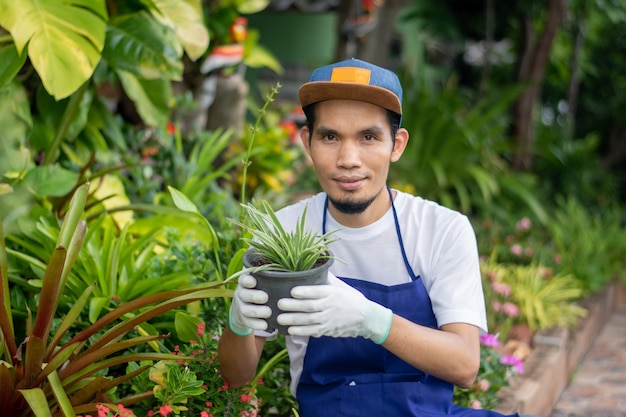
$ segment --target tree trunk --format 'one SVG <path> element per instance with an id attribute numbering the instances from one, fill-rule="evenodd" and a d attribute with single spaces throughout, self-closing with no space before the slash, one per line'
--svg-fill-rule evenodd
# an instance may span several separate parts
<path id="1" fill-rule="evenodd" d="M 602 159 L 602 165 L 607 171 L 618 167 L 621 161 L 623 161 L 626 154 L 626 129 L 618 122 L 614 121 L 610 133 L 607 150 L 604 152 L 604 156 Z"/>
<path id="2" fill-rule="evenodd" d="M 578 16 L 576 23 L 577 29 L 575 45 L 571 63 L 570 64 L 570 79 L 568 87 L 567 104 L 568 102 L 567 125 L 567 132 L 569 140 L 573 138 L 575 127 L 575 118 L 581 79 L 580 74 L 580 59 L 584 44 L 585 38 L 584 17 Z"/>
<path id="3" fill-rule="evenodd" d="M 337 50 L 337 59 L 341 60 L 355 57 L 381 66 L 390 67 L 390 51 L 394 33 L 394 25 L 396 17 L 400 9 L 410 2 L 410 0 L 385 0 L 383 4 L 377 8 L 373 16 L 375 20 L 371 23 L 371 27 L 367 29 L 367 22 L 362 25 L 363 30 L 369 30 L 364 35 L 354 37 L 354 34 L 346 33 L 345 26 L 345 22 L 359 14 L 360 10 L 357 9 L 356 2 L 349 0 L 342 0 L 338 8 L 339 18 L 339 33 L 341 34 Z"/>
<path id="4" fill-rule="evenodd" d="M 513 132 L 515 143 L 515 151 L 513 157 L 513 168 L 517 170 L 528 170 L 532 168 L 532 157 L 534 145 L 533 110 L 541 92 L 541 85 L 547 66 L 554 39 L 563 19 L 566 9 L 565 0 L 549 0 L 548 15 L 543 32 L 537 44 L 535 38 L 532 19 L 524 18 L 522 22 L 523 38 L 522 55 L 518 75 L 518 82 L 529 85 L 515 104 L 513 112 Z"/>

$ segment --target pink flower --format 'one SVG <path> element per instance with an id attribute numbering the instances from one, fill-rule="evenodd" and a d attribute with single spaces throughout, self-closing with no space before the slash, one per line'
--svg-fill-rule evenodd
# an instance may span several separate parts
<path id="1" fill-rule="evenodd" d="M 212 417 L 212 414 L 211 414 L 206 411 L 201 411 L 200 416 L 201 417 Z"/>
<path id="2" fill-rule="evenodd" d="M 485 379 L 480 379 L 477 383 L 478 389 L 482 391 L 488 391 L 490 387 L 490 382 Z"/>
<path id="3" fill-rule="evenodd" d="M 501 363 L 505 365 L 508 365 L 513 367 L 517 373 L 522 374 L 524 373 L 524 367 L 523 362 L 521 359 L 514 355 L 505 355 L 501 357 L 500 362 Z"/>
<path id="4" fill-rule="evenodd" d="M 118 404 L 118 412 L 120 417 L 133 417 L 135 416 L 133 412 L 129 409 L 126 409 L 122 404 Z"/>
<path id="5" fill-rule="evenodd" d="M 532 223 L 530 219 L 526 217 L 525 217 L 518 221 L 516 225 L 516 229 L 519 231 L 526 231 L 530 229 L 532 225 Z"/>
<path id="6" fill-rule="evenodd" d="M 205 324 L 203 323 L 198 323 L 197 330 L 197 335 L 200 336 L 204 334 L 205 328 Z"/>
<path id="7" fill-rule="evenodd" d="M 473 400 L 470 404 L 470 408 L 475 409 L 482 409 L 482 403 L 478 400 Z"/>
<path id="8" fill-rule="evenodd" d="M 496 312 L 500 312 L 502 309 L 502 303 L 498 301 L 494 301 L 492 305 L 492 309 Z"/>
<path id="9" fill-rule="evenodd" d="M 510 302 L 506 302 L 502 307 L 502 310 L 506 316 L 511 317 L 516 317 L 520 314 L 519 308 L 518 306 Z"/>
<path id="10" fill-rule="evenodd" d="M 96 406 L 95 406 L 98 411 L 98 417 L 106 417 L 110 410 L 109 408 L 102 404 L 96 404 Z"/>
<path id="11" fill-rule="evenodd" d="M 240 399 L 242 402 L 247 403 L 251 401 L 252 399 L 252 397 L 250 395 L 246 394 L 241 394 Z"/>
<path id="12" fill-rule="evenodd" d="M 555 254 L 553 258 L 554 261 L 557 265 L 561 263 L 562 261 L 562 256 L 559 254 Z"/>
<path id="13" fill-rule="evenodd" d="M 480 336 L 480 343 L 488 347 L 494 347 L 499 345 L 499 343 L 498 339 L 495 335 L 486 333 L 481 335 Z"/>
<path id="14" fill-rule="evenodd" d="M 491 285 L 492 290 L 498 294 L 499 294 L 506 298 L 510 296 L 512 291 L 511 292 L 511 287 L 507 284 L 499 282 L 492 282 Z"/>
<path id="15" fill-rule="evenodd" d="M 511 246 L 510 251 L 513 255 L 519 256 L 522 255 L 523 251 L 522 246 L 519 244 L 515 244 Z"/>

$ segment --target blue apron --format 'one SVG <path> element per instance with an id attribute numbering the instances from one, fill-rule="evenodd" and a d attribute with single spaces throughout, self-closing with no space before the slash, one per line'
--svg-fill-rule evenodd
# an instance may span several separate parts
<path id="1" fill-rule="evenodd" d="M 303 364 L 303 369 L 296 393 L 300 407 L 299 412 L 300 417 L 319 417 L 324 416 L 353 417 L 376 416 L 405 417 L 411 416 L 430 417 L 452 416 L 487 417 L 502 415 L 491 411 L 467 409 L 452 404 L 454 385 L 419 370 L 373 342 L 361 337 L 354 338 L 310 337 Z M 396 314 L 421 325 L 437 329 L 437 323 L 428 294 L 420 276 L 415 276 L 406 256 L 392 195 L 389 189 L 397 235 L 403 259 L 411 281 L 403 284 L 388 286 L 352 278 L 339 277 L 344 281 L 360 291 L 369 299 L 389 308 Z M 328 201 L 326 201 L 322 229 L 325 234 Z"/>

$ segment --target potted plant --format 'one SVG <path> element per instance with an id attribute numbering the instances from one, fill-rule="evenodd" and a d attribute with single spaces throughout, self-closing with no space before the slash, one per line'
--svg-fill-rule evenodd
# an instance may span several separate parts
<path id="1" fill-rule="evenodd" d="M 291 232 L 286 231 L 268 202 L 262 200 L 259 207 L 249 203 L 243 205 L 249 223 L 238 223 L 251 233 L 252 237 L 243 237 L 244 241 L 250 245 L 243 257 L 243 264 L 257 280 L 257 288 L 266 291 L 269 297 L 267 305 L 272 309 L 272 315 L 268 320 L 268 332 L 277 329 L 282 334 L 287 334 L 287 328 L 278 324 L 275 317 L 280 313 L 277 305 L 278 299 L 291 297 L 290 292 L 293 287 L 301 285 L 317 285 L 326 283 L 328 269 L 336 259 L 328 248 L 328 244 L 338 239 L 328 238 L 334 231 L 319 236 L 314 230 L 305 229 L 306 207 L 296 225 L 296 229 Z"/>

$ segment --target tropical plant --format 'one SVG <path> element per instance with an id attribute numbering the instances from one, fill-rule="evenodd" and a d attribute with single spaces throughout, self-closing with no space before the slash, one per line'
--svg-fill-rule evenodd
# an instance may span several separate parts
<path id="1" fill-rule="evenodd" d="M 0 298 L 2 305 L 0 311 L 0 328 L 2 336 L 0 348 L 0 384 L 2 388 L 0 407 L 15 416 L 34 415 L 38 417 L 47 417 L 57 413 L 72 416 L 78 413 L 95 411 L 96 403 L 107 402 L 107 392 L 137 374 L 102 376 L 101 371 L 132 361 L 178 359 L 175 355 L 157 352 L 135 352 L 135 347 L 163 339 L 168 335 L 134 335 L 137 326 L 175 308 L 206 298 L 226 296 L 230 294 L 221 281 L 206 284 L 183 290 L 167 291 L 149 295 L 117 306 L 86 328 L 73 332 L 73 327 L 90 297 L 95 286 L 87 287 L 63 317 L 59 316 L 59 303 L 64 294 L 69 274 L 81 248 L 86 231 L 86 224 L 81 220 L 86 202 L 89 184 L 84 184 L 77 189 L 58 234 L 57 244 L 46 267 L 41 284 L 37 309 L 33 317 L 29 315 L 24 323 L 16 321 L 12 313 L 10 280 L 12 275 L 1 225 L 0 230 Z M 151 396 L 153 392 L 146 392 L 120 401 L 124 406 Z"/>
<path id="2" fill-rule="evenodd" d="M 9 128 L 3 130 L 0 148 L 0 192 L 14 191 L 0 211 L 3 217 L 18 215 L 17 210 L 31 212 L 37 198 L 49 198 L 56 209 L 64 206 L 77 185 L 87 180 L 94 181 L 107 172 L 142 165 L 142 161 L 125 157 L 123 166 L 110 168 L 120 160 L 112 151 L 130 154 L 126 139 L 138 125 L 163 130 L 174 115 L 173 111 L 189 94 L 174 95 L 174 86 L 185 88 L 189 83 L 181 81 L 190 74 L 184 68 L 210 56 L 208 26 L 229 26 L 240 13 L 253 13 L 263 9 L 268 2 L 252 0 L 211 3 L 211 20 L 206 20 L 201 0 L 143 0 L 132 2 L 96 0 L 70 3 L 54 0 L 42 5 L 33 0 L 18 3 L 0 0 L 0 108 Z M 279 68 L 271 54 L 258 46 L 258 34 L 250 33 L 245 42 L 245 64 Z"/>
<path id="3" fill-rule="evenodd" d="M 490 214 L 505 215 L 509 206 L 523 204 L 533 211 L 540 220 L 545 221 L 547 216 L 543 207 L 533 194 L 526 179 L 512 173 L 503 156 L 508 150 L 505 133 L 508 107 L 520 92 L 520 87 L 501 89 L 471 105 L 458 91 L 457 81 L 452 77 L 439 92 L 430 92 L 423 89 L 407 95 L 403 105 L 403 125 L 409 131 L 411 138 L 401 159 L 395 163 L 390 174 L 391 181 L 400 185 L 408 184 L 422 196 L 468 213 L 477 209 Z M 411 91 L 416 87 L 409 84 L 404 90 Z"/>

